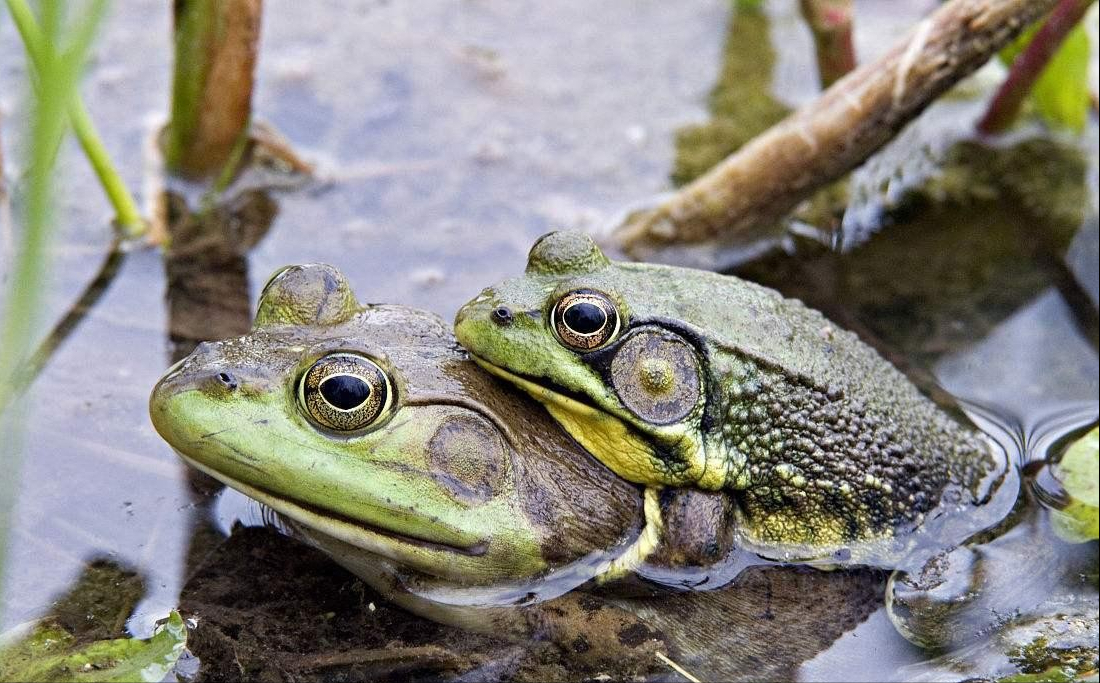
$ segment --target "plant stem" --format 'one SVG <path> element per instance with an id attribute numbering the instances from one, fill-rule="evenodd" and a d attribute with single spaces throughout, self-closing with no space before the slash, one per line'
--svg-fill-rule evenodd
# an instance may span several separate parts
<path id="1" fill-rule="evenodd" d="M 977 126 L 979 132 L 985 134 L 1003 133 L 1015 120 L 1025 99 L 1049 62 L 1071 30 L 1082 20 L 1093 0 L 1061 0 L 1050 13 L 1049 17 L 1032 38 L 1025 49 L 1013 62 L 1008 76 L 993 98 L 985 114 Z"/>
<path id="2" fill-rule="evenodd" d="M 814 39 L 819 75 L 822 88 L 826 88 L 856 67 L 856 60 L 852 32 L 853 0 L 800 0 L 800 6 L 802 14 L 810 28 Z"/>
<path id="3" fill-rule="evenodd" d="M 193 178 L 206 178 L 218 174 L 232 158 L 236 145 L 247 132 L 251 117 L 251 105 L 263 0 L 177 0 L 175 4 L 175 63 L 170 121 L 165 132 L 165 159 L 169 171 Z"/>
<path id="4" fill-rule="evenodd" d="M 113 165 L 80 95 L 74 91 L 67 107 L 69 121 L 80 144 L 116 213 L 115 221 L 126 238 L 135 238 L 144 234 L 148 226 L 141 216 L 137 204 Z M 36 73 L 41 74 L 45 61 L 49 56 L 50 45 L 45 40 L 32 12 L 25 0 L 5 0 L 21 36 Z"/>
<path id="5" fill-rule="evenodd" d="M 76 23 L 74 34 L 65 50 L 42 49 L 46 46 L 61 45 L 62 3 L 48 0 L 42 5 L 42 29 L 38 33 L 38 42 L 24 41 L 31 61 L 37 63 L 38 79 L 29 131 L 28 174 L 23 202 L 25 223 L 13 257 L 12 269 L 6 282 L 8 293 L 0 317 L 0 436 L 0 453 L 4 475 L 0 480 L 0 584 L 6 567 L 6 551 L 22 461 L 22 405 L 13 401 L 18 392 L 16 385 L 19 373 L 25 362 L 38 317 L 48 262 L 46 254 L 52 228 L 53 170 L 56 150 L 66 130 L 67 108 L 75 95 L 75 88 L 87 51 L 106 6 L 106 0 L 91 0 L 85 13 Z M 22 0 L 7 0 L 13 17 L 34 18 Z"/>
<path id="6" fill-rule="evenodd" d="M 84 104 L 77 96 L 69 105 L 69 117 L 76 136 L 79 141 L 116 213 L 115 220 L 125 238 L 135 238 L 143 236 L 148 228 L 147 222 L 142 217 L 135 200 L 111 162 L 107 152 L 96 131 Z"/>

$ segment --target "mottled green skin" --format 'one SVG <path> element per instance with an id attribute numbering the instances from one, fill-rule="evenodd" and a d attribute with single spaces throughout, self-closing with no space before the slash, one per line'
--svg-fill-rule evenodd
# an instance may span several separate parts
<path id="1" fill-rule="evenodd" d="M 240 338 L 202 344 L 159 382 L 150 399 L 150 413 L 157 431 L 191 464 L 273 508 L 303 534 L 345 564 L 357 569 L 388 595 L 480 587 L 483 602 L 539 590 L 559 580 L 558 593 L 590 579 L 633 542 L 643 524 L 641 490 L 615 476 L 584 452 L 536 403 L 481 371 L 457 345 L 448 327 L 434 314 L 399 306 L 359 305 L 339 271 L 325 265 L 284 268 L 263 291 L 253 332 Z M 391 410 L 369 427 L 354 433 L 336 433 L 311 422 L 298 399 L 299 379 L 316 359 L 336 351 L 367 355 L 388 373 L 395 393 Z"/>
<path id="2" fill-rule="evenodd" d="M 548 387 L 553 394 L 571 396 L 626 425 L 627 439 L 604 438 L 607 428 L 590 428 L 583 418 L 565 426 L 592 452 L 622 476 L 650 486 L 693 486 L 736 491 L 746 540 L 764 545 L 830 547 L 862 539 L 895 536 L 915 527 L 942 501 L 962 510 L 981 501 L 998 467 L 986 443 L 975 433 L 959 425 L 921 394 L 903 375 L 850 332 L 838 329 L 820 314 L 771 290 L 731 276 L 660 265 L 609 262 L 586 235 L 565 232 L 546 235 L 533 246 L 525 275 L 487 288 L 458 313 L 455 330 L 459 340 L 488 370 L 501 371 L 549 405 L 554 399 L 531 390 Z M 611 367 L 618 345 L 635 331 L 653 328 L 672 332 L 695 348 L 705 381 L 697 409 L 675 424 L 654 425 L 633 415 L 616 395 Z M 623 329 L 615 340 L 595 351 L 580 354 L 561 345 L 548 325 L 549 312 L 561 295 L 578 288 L 598 290 L 616 302 Z M 646 458 L 623 463 L 624 443 L 645 443 Z M 495 322 L 490 314 L 500 306 L 513 312 L 510 324 Z"/>

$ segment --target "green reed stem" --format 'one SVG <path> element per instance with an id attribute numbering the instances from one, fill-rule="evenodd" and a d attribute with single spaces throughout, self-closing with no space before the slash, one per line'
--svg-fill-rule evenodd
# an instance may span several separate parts
<path id="1" fill-rule="evenodd" d="M 67 107 L 69 121 L 80 144 L 116 213 L 115 221 L 125 237 L 134 238 L 142 236 L 147 230 L 147 223 L 141 216 L 136 202 L 115 168 L 82 100 L 75 90 Z M 50 43 L 45 40 L 32 12 L 25 0 L 5 0 L 21 36 L 36 73 L 41 74 L 45 60 L 49 58 Z M 51 0 L 50 4 L 57 4 Z"/>
<path id="2" fill-rule="evenodd" d="M 0 318 L 0 453 L 4 476 L 0 478 L 0 581 L 6 566 L 8 538 L 12 524 L 12 513 L 20 479 L 22 453 L 21 449 L 24 407 L 15 401 L 19 393 L 17 378 L 27 359 L 39 317 L 48 263 L 46 256 L 53 226 L 53 168 L 58 147 L 67 127 L 69 105 L 75 96 L 77 80 L 96 29 L 106 9 L 106 0 L 91 0 L 82 16 L 78 18 L 65 50 L 44 49 L 43 46 L 60 46 L 63 3 L 57 0 L 45 0 L 42 4 L 41 29 L 34 23 L 38 41 L 24 41 L 31 62 L 36 62 L 37 88 L 32 89 L 34 104 L 29 124 L 28 169 L 22 205 L 23 229 L 19 231 L 12 266 L 6 284 L 8 291 Z M 34 18 L 24 0 L 6 0 L 17 24 Z"/>

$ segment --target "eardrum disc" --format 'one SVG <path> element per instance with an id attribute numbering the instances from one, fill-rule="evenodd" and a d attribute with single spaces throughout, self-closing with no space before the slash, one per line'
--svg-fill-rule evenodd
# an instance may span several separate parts
<path id="1" fill-rule="evenodd" d="M 653 424 L 670 424 L 678 421 L 690 414 L 697 404 L 702 390 L 701 375 L 695 348 L 680 336 L 660 328 L 644 328 L 631 332 L 619 345 L 611 362 L 611 383 L 622 404 L 640 419 Z"/>

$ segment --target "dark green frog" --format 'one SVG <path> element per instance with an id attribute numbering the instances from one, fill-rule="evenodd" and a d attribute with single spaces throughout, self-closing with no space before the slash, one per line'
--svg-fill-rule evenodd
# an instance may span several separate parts
<path id="1" fill-rule="evenodd" d="M 734 492 L 742 544 L 778 558 L 811 558 L 852 551 L 870 562 L 902 552 L 898 542 L 930 519 L 966 518 L 987 499 L 1006 469 L 1004 459 L 981 435 L 955 421 L 923 395 L 902 374 L 851 333 L 837 328 L 819 313 L 772 290 L 729 276 L 683 268 L 609 261 L 586 234 L 562 232 L 545 235 L 532 247 L 525 275 L 490 287 L 458 311 L 455 335 L 482 367 L 522 388 L 539 401 L 587 449 L 623 478 L 652 488 L 675 487 Z"/>

